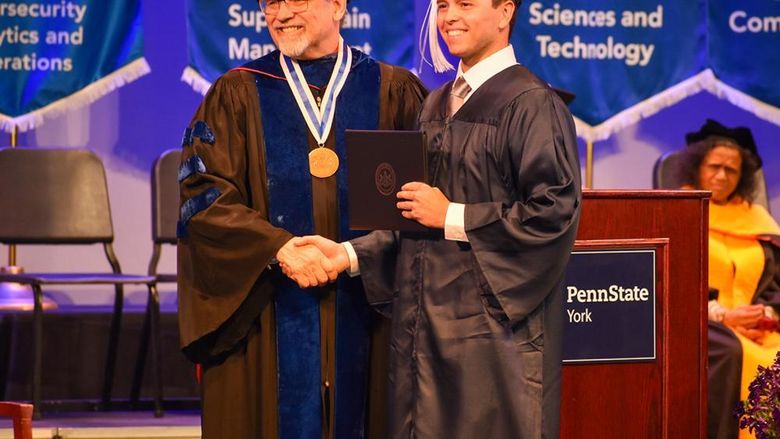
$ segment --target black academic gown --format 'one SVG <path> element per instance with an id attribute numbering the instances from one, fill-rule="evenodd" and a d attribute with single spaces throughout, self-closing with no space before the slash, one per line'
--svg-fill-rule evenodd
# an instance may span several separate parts
<path id="1" fill-rule="evenodd" d="M 575 127 L 566 106 L 547 85 L 523 67 L 513 65 L 481 85 L 453 118 L 446 115 L 447 96 L 452 84 L 447 84 L 427 97 L 420 118 L 420 128 L 427 134 L 432 182 L 453 202 L 465 203 L 465 226 L 468 244 L 443 239 L 441 230 L 419 235 L 378 232 L 352 241 L 359 260 L 361 275 L 369 302 L 392 315 L 390 438 L 525 438 L 558 437 L 559 423 L 563 274 L 575 238 L 581 195 Z"/>

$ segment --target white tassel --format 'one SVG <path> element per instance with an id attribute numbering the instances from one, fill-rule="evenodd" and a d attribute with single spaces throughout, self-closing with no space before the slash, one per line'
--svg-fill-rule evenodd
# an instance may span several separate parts
<path id="1" fill-rule="evenodd" d="M 437 24 L 437 0 L 431 0 L 425 17 L 422 23 L 419 40 L 418 44 L 422 60 L 428 64 L 433 66 L 435 71 L 439 73 L 454 69 L 453 65 L 447 60 L 443 53 L 439 44 Z M 425 56 L 426 45 L 430 49 L 431 61 L 430 63 Z"/>

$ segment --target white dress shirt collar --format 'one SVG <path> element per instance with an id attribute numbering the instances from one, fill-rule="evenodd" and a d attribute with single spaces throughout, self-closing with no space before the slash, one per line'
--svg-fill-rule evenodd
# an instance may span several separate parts
<path id="1" fill-rule="evenodd" d="M 465 72 L 462 71 L 462 63 L 459 64 L 457 76 L 463 76 L 471 90 L 464 100 L 464 102 L 482 85 L 494 76 L 509 67 L 518 64 L 511 44 L 492 54 L 486 58 L 480 61 Z"/>

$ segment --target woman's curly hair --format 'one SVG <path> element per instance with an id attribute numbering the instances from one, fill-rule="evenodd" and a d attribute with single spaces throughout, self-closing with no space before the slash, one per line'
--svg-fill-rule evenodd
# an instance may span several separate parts
<path id="1" fill-rule="evenodd" d="M 739 146 L 733 139 L 717 136 L 710 136 L 703 140 L 691 143 L 679 154 L 677 174 L 679 182 L 683 185 L 687 185 L 700 190 L 699 173 L 701 164 L 708 153 L 717 146 L 723 146 L 733 148 L 740 152 L 742 162 L 740 179 L 734 191 L 727 199 L 732 200 L 736 195 L 751 204 L 754 200 L 754 194 L 757 183 L 754 175 L 760 167 L 758 159 L 752 152 Z"/>

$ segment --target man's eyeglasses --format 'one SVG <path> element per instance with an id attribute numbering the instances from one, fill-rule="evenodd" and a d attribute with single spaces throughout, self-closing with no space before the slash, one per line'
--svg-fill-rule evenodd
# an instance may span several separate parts
<path id="1" fill-rule="evenodd" d="M 309 0 L 259 0 L 260 9 L 267 15 L 274 15 L 278 13 L 281 7 L 281 3 L 285 3 L 290 12 L 296 13 L 303 12 L 307 10 Z"/>

